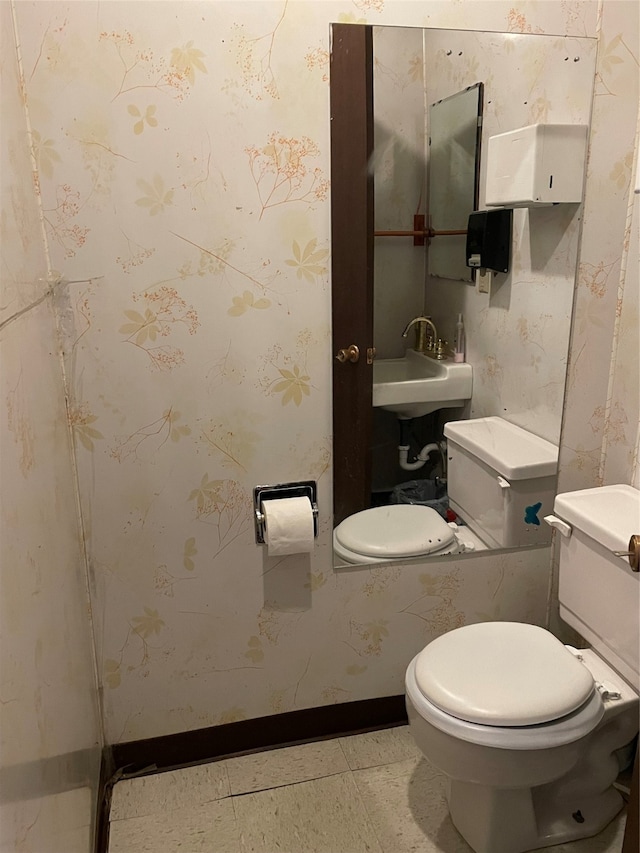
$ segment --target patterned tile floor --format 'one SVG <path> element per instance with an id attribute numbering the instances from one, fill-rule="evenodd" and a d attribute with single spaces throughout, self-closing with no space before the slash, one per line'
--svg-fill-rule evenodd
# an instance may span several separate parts
<path id="1" fill-rule="evenodd" d="M 381 731 L 306 744 L 119 782 L 115 787 L 111 809 L 109 853 L 332 853 L 472 853 L 449 820 L 444 797 L 442 776 L 418 752 L 406 726 Z M 625 815 L 621 815 L 597 837 L 546 849 L 550 853 L 621 853 Z"/>

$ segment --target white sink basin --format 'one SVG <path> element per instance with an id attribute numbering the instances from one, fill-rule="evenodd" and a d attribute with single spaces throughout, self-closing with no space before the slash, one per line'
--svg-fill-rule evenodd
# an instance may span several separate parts
<path id="1" fill-rule="evenodd" d="M 449 360 L 440 361 L 408 349 L 403 358 L 375 360 L 373 364 L 373 405 L 394 412 L 399 416 L 409 418 L 422 416 L 442 408 L 461 406 L 472 396 L 472 366 L 465 363 L 455 363 Z"/>

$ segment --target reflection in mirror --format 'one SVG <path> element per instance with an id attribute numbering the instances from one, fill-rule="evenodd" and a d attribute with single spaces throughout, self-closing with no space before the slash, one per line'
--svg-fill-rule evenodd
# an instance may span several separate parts
<path id="1" fill-rule="evenodd" d="M 595 69 L 595 40 L 588 38 L 376 27 L 373 34 L 374 113 L 369 130 L 375 137 L 375 155 L 368 159 L 366 144 L 353 149 L 351 166 L 332 177 L 332 221 L 338 223 L 340 211 L 350 208 L 349 227 L 332 228 L 334 263 L 332 268 L 334 348 L 355 344 L 363 354 L 375 346 L 376 361 L 334 367 L 334 503 L 337 525 L 362 510 L 395 506 L 397 502 L 425 503 L 446 515 L 449 455 L 445 448 L 445 424 L 495 416 L 539 439 L 552 454 L 559 442 L 571 312 L 581 216 L 579 203 L 513 211 L 512 269 L 474 286 L 462 283 L 449 259 L 431 257 L 437 242 L 443 253 L 453 245 L 450 237 L 435 238 L 417 247 L 412 237 L 375 237 L 373 258 L 359 220 L 371 222 L 371 229 L 411 229 L 414 214 L 434 215 L 427 203 L 427 178 L 444 172 L 424 143 L 433 130 L 428 105 L 455 104 L 455 95 L 483 83 L 482 151 L 490 136 L 536 123 L 589 124 Z M 370 391 L 380 364 L 402 358 L 405 368 L 387 372 L 404 382 L 418 378 L 432 389 L 432 379 L 448 375 L 457 319 L 462 313 L 466 335 L 466 365 L 473 373 L 471 400 L 452 409 L 446 399 L 424 415 L 402 419 L 376 402 Z M 331 76 L 332 147 L 342 121 L 342 140 L 360 140 L 368 136 L 364 116 L 358 126 L 347 96 L 358 75 L 352 68 L 349 76 Z M 346 539 L 335 561 L 337 565 L 375 561 L 425 559 L 426 550 L 404 551 L 414 527 L 398 532 L 399 555 L 392 548 L 363 560 L 357 543 L 384 525 L 371 515 L 374 524 Z M 429 365 L 412 333 L 405 339 L 401 333 L 412 319 L 428 315 L 444 342 L 442 367 Z M 362 270 L 360 315 L 368 318 L 373 298 L 372 326 L 355 330 L 336 307 Z M 357 430 L 352 406 L 347 418 L 335 401 L 338 386 L 345 400 L 359 400 L 369 411 L 359 413 Z M 364 491 L 355 488 L 355 460 L 364 460 L 369 483 Z M 361 177 L 367 172 L 374 180 L 375 226 Z M 483 209 L 486 163 L 481 155 L 477 209 Z M 343 44 L 336 33 L 359 27 L 333 25 L 332 68 L 336 49 Z M 536 526 L 536 500 L 525 506 L 525 514 Z M 361 267 L 346 269 L 341 258 L 360 258 Z M 340 120 L 333 104 L 341 97 L 347 104 Z M 444 195 L 456 179 L 451 175 L 445 180 Z M 488 545 L 481 538 L 478 547 L 495 547 L 496 536 Z M 357 180 L 360 204 L 352 205 Z M 441 559 L 445 545 L 430 553 Z M 417 323 L 419 329 L 431 331 L 429 324 Z"/>
<path id="2" fill-rule="evenodd" d="M 428 167 L 428 197 L 427 216 L 429 227 L 436 232 L 466 229 L 469 215 L 478 206 L 479 182 L 480 144 L 482 126 L 483 84 L 479 83 L 430 105 L 428 116 L 429 148 Z M 432 239 L 427 254 L 429 275 L 472 282 L 474 273 L 465 265 L 465 235 L 445 235 Z"/>
<path id="3" fill-rule="evenodd" d="M 408 28 L 377 26 L 372 28 L 373 54 L 373 139 L 374 153 L 369 166 L 374 182 L 374 233 L 413 229 L 414 214 L 424 214 L 427 185 L 427 131 L 425 111 L 424 65 L 421 60 L 423 49 L 423 32 L 418 28 Z M 409 319 L 421 313 L 426 266 L 425 249 L 409 250 L 413 241 L 407 237 L 379 236 L 374 238 L 374 341 L 378 359 L 403 355 L 403 342 L 398 334 Z"/>

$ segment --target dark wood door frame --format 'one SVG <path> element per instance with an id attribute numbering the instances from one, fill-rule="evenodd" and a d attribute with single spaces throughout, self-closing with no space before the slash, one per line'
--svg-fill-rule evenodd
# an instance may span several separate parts
<path id="1" fill-rule="evenodd" d="M 330 84 L 331 135 L 332 285 L 333 401 L 334 524 L 370 505 L 372 410 L 372 365 L 367 363 L 367 349 L 373 347 L 373 263 L 374 199 L 370 160 L 373 150 L 373 50 L 372 27 L 331 24 Z M 341 363 L 335 359 L 336 352 L 353 344 L 358 347 L 361 356 L 356 363 Z"/>

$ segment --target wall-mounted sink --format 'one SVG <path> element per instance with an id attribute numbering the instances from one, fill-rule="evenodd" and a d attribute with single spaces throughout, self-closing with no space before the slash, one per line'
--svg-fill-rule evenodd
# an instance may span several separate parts
<path id="1" fill-rule="evenodd" d="M 394 412 L 399 416 L 409 418 L 422 416 L 442 408 L 461 406 L 472 396 L 472 366 L 465 363 L 457 363 L 447 360 L 440 361 L 412 350 L 407 350 L 403 358 L 375 360 L 373 364 L 373 405 Z"/>

